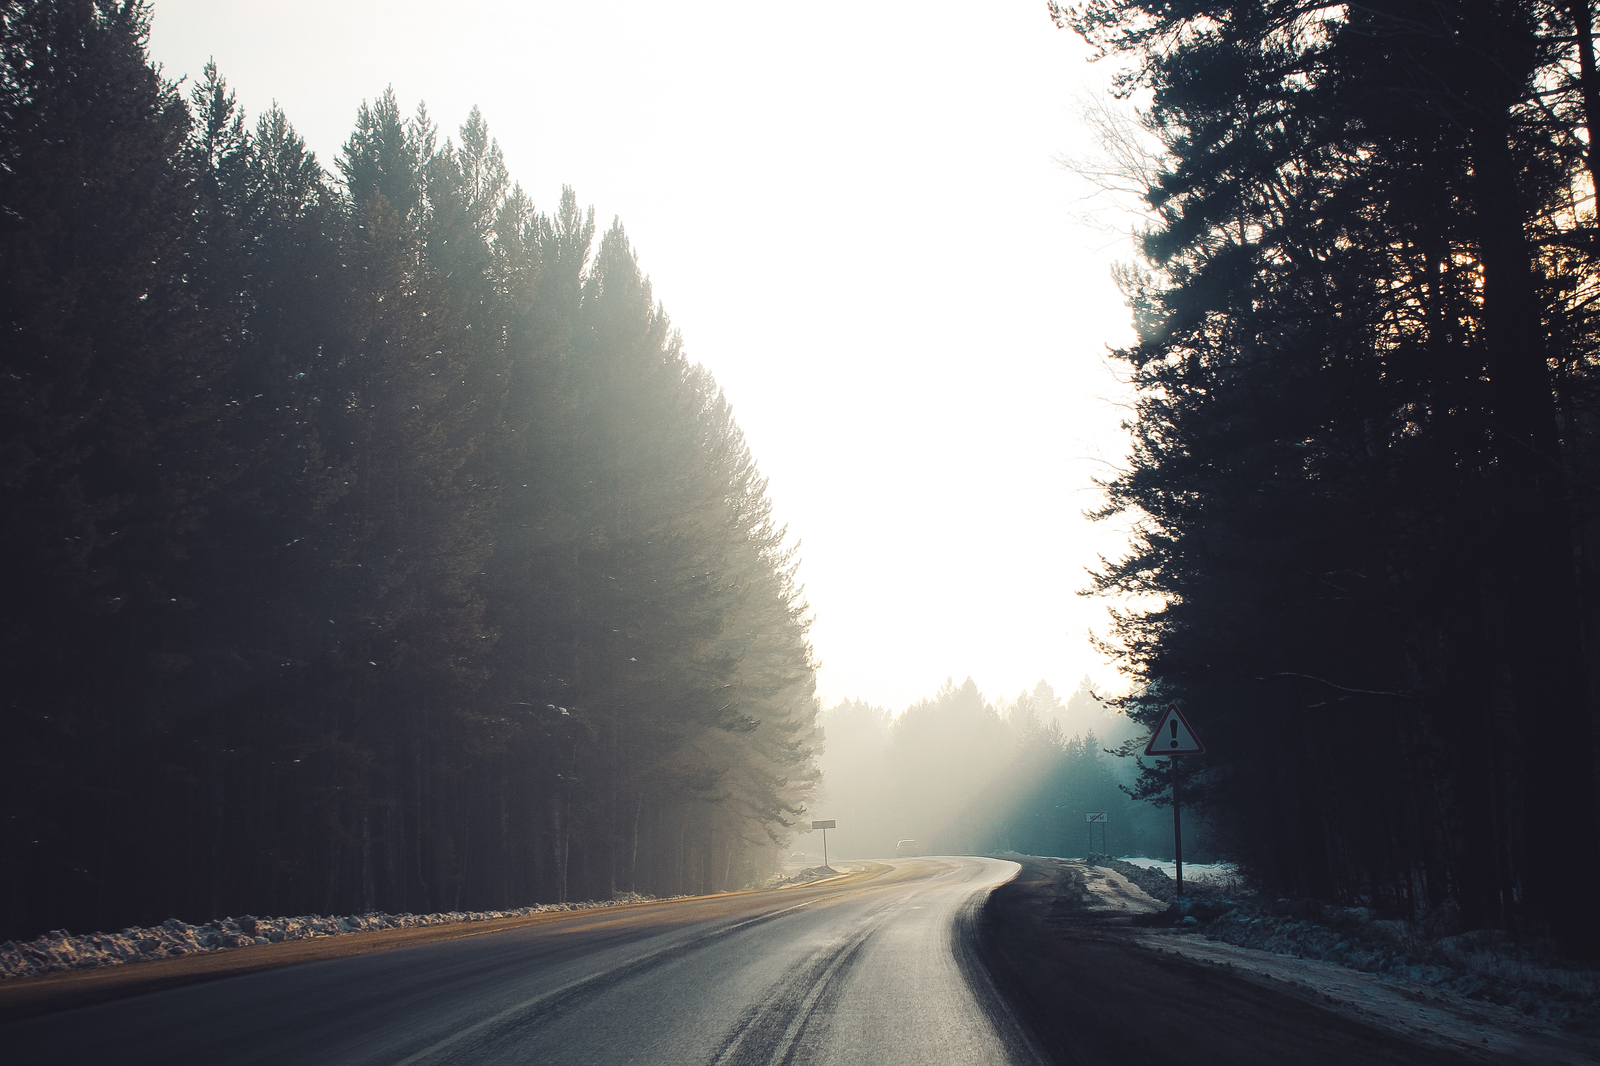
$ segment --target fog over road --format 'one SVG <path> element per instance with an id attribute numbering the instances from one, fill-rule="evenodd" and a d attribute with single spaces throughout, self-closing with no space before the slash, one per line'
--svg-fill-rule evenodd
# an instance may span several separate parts
<path id="1" fill-rule="evenodd" d="M 1014 876 L 1017 864 L 980 858 L 931 858 L 897 862 L 875 877 L 816 886 L 592 912 L 545 924 L 242 976 L 56 1014 L 0 1027 L 0 1043 L 12 1061 L 152 1063 L 487 1064 L 839 1064 L 1032 1064 L 1039 1060 L 973 953 L 977 913 L 990 889 Z"/>

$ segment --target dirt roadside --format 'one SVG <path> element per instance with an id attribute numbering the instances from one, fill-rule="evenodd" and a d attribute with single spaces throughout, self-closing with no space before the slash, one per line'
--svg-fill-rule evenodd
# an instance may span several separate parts
<path id="1" fill-rule="evenodd" d="M 1135 916 L 1165 908 L 1117 872 L 1067 860 L 1007 855 L 1024 866 L 1017 879 L 993 892 L 985 909 L 981 940 L 987 966 L 1057 1063 L 1090 1066 L 1216 1063 L 1308 1066 L 1361 1064 L 1568 1063 L 1600 1062 L 1588 1049 L 1533 1036 L 1479 1042 L 1457 1026 L 1434 1029 L 1421 1008 L 1402 1021 L 1390 1006 L 1409 1003 L 1403 992 L 1385 987 L 1380 994 L 1357 980 L 1366 976 L 1339 969 L 1337 978 L 1308 970 L 1289 974 L 1270 954 L 1206 942 L 1194 932 L 1154 932 L 1131 925 Z M 1446 1005 L 1429 1003 L 1436 1016 Z M 1334 994 L 1348 986 L 1352 995 Z"/>
<path id="2" fill-rule="evenodd" d="M 514 929 L 532 925 L 594 918 L 596 911 L 568 911 L 486 921 L 380 931 L 284 942 L 180 957 L 12 979 L 0 983 L 0 1022 L 7 1022 L 128 997 L 255 972 Z"/>
<path id="3" fill-rule="evenodd" d="M 105 966 L 0 981 L 0 1023 L 256 972 L 546 924 L 591 921 L 649 908 L 671 908 L 753 894 L 748 891 L 622 904 L 608 908 L 548 912 L 527 916 L 348 934 L 217 951 L 130 964 Z M 856 863 L 831 877 L 785 888 L 755 891 L 791 891 L 812 887 L 832 887 L 874 877 L 888 869 L 877 863 Z"/>

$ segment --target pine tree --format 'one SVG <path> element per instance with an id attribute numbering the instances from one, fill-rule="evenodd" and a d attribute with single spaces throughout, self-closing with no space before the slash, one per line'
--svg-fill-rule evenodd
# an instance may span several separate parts
<path id="1" fill-rule="evenodd" d="M 1264 1 L 1189 5 L 1095 4 L 1062 19 L 1107 49 L 1135 51 L 1172 164 L 1149 196 L 1159 219 L 1144 248 L 1161 276 L 1133 287 L 1141 343 L 1123 353 L 1141 390 L 1132 470 L 1110 482 L 1107 512 L 1145 516 L 1133 553 L 1097 578 L 1098 590 L 1160 594 L 1165 608 L 1123 616 L 1119 632 L 1129 665 L 1164 695 L 1187 697 L 1225 753 L 1197 785 L 1235 819 L 1260 871 L 1276 884 L 1418 912 L 1453 894 L 1478 921 L 1546 923 L 1583 942 L 1586 920 L 1567 909 L 1576 872 L 1594 866 L 1593 832 L 1581 829 L 1583 858 L 1558 870 L 1546 811 L 1569 808 L 1588 827 L 1596 799 L 1567 469 L 1585 442 L 1571 430 L 1579 371 L 1558 382 L 1549 366 L 1577 366 L 1558 342 L 1586 344 L 1574 313 L 1588 266 L 1543 248 L 1572 244 L 1587 224 L 1571 207 L 1583 151 L 1569 124 L 1582 89 L 1564 10 L 1541 4 L 1382 4 L 1341 14 Z M 1551 764 L 1533 737 L 1573 736 L 1577 747 Z M 1380 811 L 1399 813 L 1384 836 L 1364 831 Z"/>
<path id="2" fill-rule="evenodd" d="M 196 174 L 186 151 L 191 119 L 179 95 L 145 61 L 149 9 L 141 3 L 9 3 L 4 7 L 5 123 L 0 140 L 0 262 L 4 262 L 0 307 L 10 339 L 3 355 L 3 546 L 17 564 L 5 611 L 6 731 L 22 768 L 7 787 L 8 924 L 38 926 L 67 914 L 112 915 L 111 896 L 129 881 L 140 887 L 121 908 L 147 913 L 174 875 L 189 872 L 178 834 L 137 849 L 135 828 L 164 814 L 188 789 L 186 742 L 177 728 L 191 683 L 188 620 L 210 591 L 196 585 L 184 564 L 202 529 L 209 498 L 237 472 L 217 427 L 228 336 L 236 311 L 189 272 L 196 253 Z"/>
<path id="3" fill-rule="evenodd" d="M 793 548 L 773 525 L 763 483 L 713 379 L 689 362 L 618 224 L 600 240 L 569 189 L 550 219 L 514 185 L 478 111 L 442 147 L 425 110 L 403 122 L 393 92 L 362 108 L 333 183 L 276 106 L 251 127 L 214 65 L 184 101 L 147 63 L 144 6 L 59 0 L 5 5 L 0 311 L 17 343 L 0 356 L 12 386 L 0 398 L 0 536 L 23 577 L 0 634 L 10 678 L 4 717 L 16 769 L 6 788 L 7 933 L 155 921 L 172 913 L 348 911 L 506 905 L 623 891 L 729 888 L 761 873 L 815 785 L 813 669 Z"/>

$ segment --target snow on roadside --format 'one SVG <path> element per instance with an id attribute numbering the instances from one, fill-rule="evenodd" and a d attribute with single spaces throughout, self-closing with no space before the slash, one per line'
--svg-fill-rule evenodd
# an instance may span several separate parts
<path id="1" fill-rule="evenodd" d="M 1494 930 L 1455 932 L 1450 908 L 1443 908 L 1436 927 L 1378 918 L 1367 908 L 1329 906 L 1306 900 L 1280 900 L 1271 904 L 1244 903 L 1203 927 L 1207 939 L 1282 957 L 1316 961 L 1371 975 L 1376 980 L 1450 999 L 1480 1004 L 1482 1009 L 1504 1008 L 1534 1024 L 1566 1031 L 1600 1032 L 1600 971 L 1558 957 L 1546 943 L 1517 943 L 1509 934 Z"/>
<path id="2" fill-rule="evenodd" d="M 309 916 L 270 918 L 247 916 L 214 920 L 202 925 L 191 925 L 173 917 L 154 927 L 128 927 L 117 934 L 95 933 L 75 936 L 59 929 L 27 942 L 0 942 L 0 980 L 40 976 L 61 971 L 119 965 L 282 942 L 375 931 L 486 921 L 556 912 L 599 909 L 656 899 L 628 892 L 613 900 L 534 905 L 511 910 L 438 912 L 423 915 L 374 913 L 342 917 Z"/>
<path id="3" fill-rule="evenodd" d="M 766 887 L 772 888 L 795 887 L 840 876 L 851 871 L 851 867 L 846 867 L 842 870 L 820 865 L 799 871 L 791 876 L 779 876 L 769 880 Z"/>
<path id="4" fill-rule="evenodd" d="M 1380 919 L 1367 908 L 1330 906 L 1310 900 L 1258 900 L 1224 863 L 1191 879 L 1191 866 L 1185 865 L 1186 889 L 1192 882 L 1197 893 L 1175 902 L 1175 884 L 1158 882 L 1171 876 L 1172 864 L 1145 859 L 1115 860 L 1096 855 L 1092 860 L 1122 870 L 1170 907 L 1153 921 L 1135 916 L 1135 923 L 1167 928 L 1135 935 L 1147 946 L 1222 966 L 1247 979 L 1288 984 L 1324 1006 L 1406 1033 L 1414 1040 L 1509 1055 L 1516 1061 L 1590 1064 L 1600 1060 L 1600 971 L 1559 958 L 1549 944 L 1516 941 L 1507 933 L 1491 930 L 1459 932 L 1459 912 L 1449 903 L 1421 924 Z"/>
<path id="5" fill-rule="evenodd" d="M 1266 951 L 1203 938 L 1203 933 L 1147 932 L 1136 935 L 1139 942 L 1150 948 L 1224 968 L 1232 976 L 1299 994 L 1303 998 L 1368 1025 L 1388 1029 L 1421 1044 L 1493 1053 L 1497 1060 L 1569 1066 L 1592 1065 L 1600 1055 L 1600 1041 L 1553 1021 L 1530 1016 L 1515 1008 L 1474 999 L 1439 986 L 1418 986 L 1397 975 L 1366 973 L 1329 961 Z"/>
<path id="6" fill-rule="evenodd" d="M 1149 895 L 1139 884 L 1131 880 L 1124 872 L 1103 866 L 1090 866 L 1084 878 L 1083 889 L 1098 902 L 1089 907 L 1089 912 L 1100 911 L 1139 915 L 1157 914 L 1163 912 L 1163 902 Z"/>
<path id="7" fill-rule="evenodd" d="M 1247 882 L 1232 863 L 1195 864 L 1184 863 L 1185 884 L 1210 885 L 1228 892 L 1244 892 L 1247 888 Z M 1158 869 L 1171 879 L 1176 877 L 1176 863 L 1172 860 L 1161 860 L 1142 857 L 1125 857 L 1120 860 L 1147 868 Z"/>

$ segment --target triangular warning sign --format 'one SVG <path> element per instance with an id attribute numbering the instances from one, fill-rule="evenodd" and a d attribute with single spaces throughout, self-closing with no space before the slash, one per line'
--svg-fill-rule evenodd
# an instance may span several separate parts
<path id="1" fill-rule="evenodd" d="M 1172 703 L 1167 708 L 1152 734 L 1144 753 L 1153 756 L 1162 755 L 1199 754 L 1206 750 L 1183 715 L 1176 703 Z"/>

